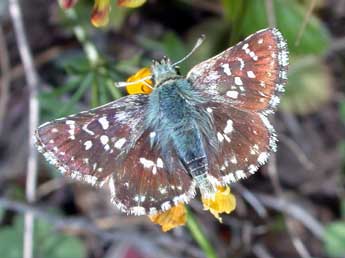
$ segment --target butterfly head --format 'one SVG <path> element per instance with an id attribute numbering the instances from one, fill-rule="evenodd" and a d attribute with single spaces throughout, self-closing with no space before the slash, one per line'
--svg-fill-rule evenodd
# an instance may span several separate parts
<path id="1" fill-rule="evenodd" d="M 159 61 L 155 60 L 154 59 L 151 67 L 154 81 L 156 86 L 159 86 L 161 83 L 170 79 L 174 79 L 178 76 L 179 78 L 178 71 L 174 65 L 173 65 L 168 57 L 162 57 L 164 58 Z"/>

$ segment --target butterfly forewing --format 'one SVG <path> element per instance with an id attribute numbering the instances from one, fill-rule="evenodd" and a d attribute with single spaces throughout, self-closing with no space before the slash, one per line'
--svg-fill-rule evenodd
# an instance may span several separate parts
<path id="1" fill-rule="evenodd" d="M 95 109 L 48 123 L 43 125 L 37 130 L 36 139 L 40 150 L 51 163 L 58 167 L 63 174 L 93 184 L 108 187 L 113 202 L 118 206 L 120 210 L 129 214 L 141 215 L 146 214 L 154 214 L 159 211 L 166 210 L 179 202 L 188 202 L 195 192 L 195 186 L 177 157 L 173 149 L 169 149 L 169 155 L 161 156 L 157 145 L 151 146 L 154 137 L 153 132 L 144 131 L 144 120 L 148 95 L 131 95 L 129 96 Z"/>
<path id="2" fill-rule="evenodd" d="M 219 102 L 227 102 L 238 108 L 251 111 L 260 111 L 270 113 L 276 106 L 279 102 L 279 94 L 284 91 L 283 87 L 286 82 L 287 76 L 288 55 L 287 51 L 286 44 L 280 32 L 276 29 L 265 29 L 250 36 L 243 41 L 214 57 L 199 64 L 192 68 L 187 77 L 193 84 L 197 88 L 204 94 Z"/>
<path id="3" fill-rule="evenodd" d="M 62 173 L 87 182 L 93 184 L 97 184 L 102 183 L 118 164 L 118 160 L 135 144 L 136 140 L 143 132 L 143 114 L 145 111 L 147 100 L 147 95 L 132 95 L 92 110 L 44 124 L 36 131 L 36 139 L 39 149 L 51 163 L 57 167 Z"/>

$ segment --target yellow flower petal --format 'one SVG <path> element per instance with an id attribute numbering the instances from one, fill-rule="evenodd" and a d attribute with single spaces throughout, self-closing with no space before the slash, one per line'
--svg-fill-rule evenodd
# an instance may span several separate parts
<path id="1" fill-rule="evenodd" d="M 74 5 L 79 1 L 77 0 L 59 0 L 59 3 L 62 8 L 66 9 L 74 7 Z"/>
<path id="2" fill-rule="evenodd" d="M 166 232 L 176 227 L 185 225 L 186 221 L 186 209 L 183 203 L 181 203 L 176 206 L 172 207 L 172 208 L 165 212 L 154 215 L 149 216 L 150 219 L 153 223 L 158 224 L 162 227 L 162 231 Z"/>
<path id="3" fill-rule="evenodd" d="M 111 7 L 110 4 L 110 0 L 96 0 L 94 5 L 91 17 L 91 21 L 92 23 L 95 27 L 99 27 L 107 25 L 109 21 L 109 15 Z"/>
<path id="4" fill-rule="evenodd" d="M 126 7 L 130 8 L 134 8 L 139 7 L 145 3 L 147 1 L 145 0 L 118 0 L 117 2 L 118 6 Z"/>
<path id="5" fill-rule="evenodd" d="M 152 81 L 150 80 L 145 80 L 145 83 L 144 82 L 140 82 L 126 86 L 126 90 L 128 93 L 129 94 L 148 94 L 152 92 L 152 89 L 145 84 L 147 84 L 152 85 Z M 127 79 L 127 82 L 134 82 L 139 80 L 143 78 L 151 75 L 151 70 L 147 67 L 141 69 L 133 75 Z"/>
<path id="6" fill-rule="evenodd" d="M 220 222 L 222 222 L 222 218 L 218 215 L 221 213 L 226 213 L 228 214 L 234 210 L 236 206 L 236 200 L 234 196 L 230 192 L 230 188 L 227 186 L 220 186 L 216 188 L 218 190 L 215 194 L 215 196 L 211 199 L 202 198 L 203 205 L 205 210 L 209 210 Z"/>

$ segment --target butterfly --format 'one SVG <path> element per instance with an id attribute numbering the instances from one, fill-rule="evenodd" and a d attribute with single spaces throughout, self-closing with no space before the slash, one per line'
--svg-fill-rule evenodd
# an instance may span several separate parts
<path id="1" fill-rule="evenodd" d="M 210 197 L 215 193 L 217 185 L 225 185 L 243 179 L 255 173 L 259 167 L 267 162 L 271 151 L 276 151 L 276 133 L 267 116 L 274 112 L 287 80 L 288 56 L 287 45 L 281 33 L 275 28 L 269 28 L 254 33 L 238 44 L 193 67 L 185 77 L 179 74 L 176 67 L 168 58 L 153 62 L 151 68 L 152 76 L 143 80 L 152 79 L 152 92 L 148 94 L 138 94 L 126 96 L 102 106 L 43 124 L 37 130 L 35 136 L 38 149 L 50 163 L 54 165 L 65 175 L 110 190 L 112 202 L 124 213 L 138 215 L 151 215 L 167 210 L 180 203 L 186 203 L 195 196 L 197 188 L 204 197 Z"/>

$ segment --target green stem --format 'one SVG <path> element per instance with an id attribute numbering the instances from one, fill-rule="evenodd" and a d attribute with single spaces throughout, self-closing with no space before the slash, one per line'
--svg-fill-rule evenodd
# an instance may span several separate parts
<path id="1" fill-rule="evenodd" d="M 187 215 L 187 226 L 193 237 L 203 251 L 207 258 L 217 258 L 216 252 L 215 251 L 210 243 L 207 239 L 204 233 L 201 228 L 200 224 L 199 224 L 190 210 L 188 210 Z"/>
<path id="2" fill-rule="evenodd" d="M 101 58 L 99 53 L 96 47 L 95 46 L 88 38 L 86 30 L 82 26 L 77 23 L 78 19 L 78 16 L 76 12 L 72 7 L 71 9 L 67 9 L 65 12 L 66 16 L 72 21 L 74 22 L 73 30 L 75 35 L 78 40 L 82 45 L 85 53 L 89 62 L 92 67 L 96 67 L 101 61 Z"/>
<path id="3" fill-rule="evenodd" d="M 99 86 L 98 82 L 96 78 L 94 78 L 92 82 L 92 86 L 91 101 L 91 107 L 94 108 L 100 105 L 99 102 Z"/>

